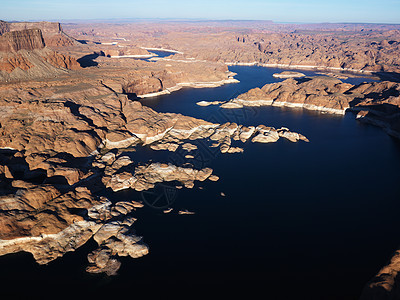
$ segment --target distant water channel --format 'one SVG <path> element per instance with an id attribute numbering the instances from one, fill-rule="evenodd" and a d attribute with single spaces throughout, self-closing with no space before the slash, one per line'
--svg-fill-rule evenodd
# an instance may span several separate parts
<path id="1" fill-rule="evenodd" d="M 167 206 L 173 207 L 174 211 L 169 214 L 162 214 L 163 203 L 151 204 L 151 194 L 123 191 L 113 194 L 112 200 L 146 200 L 149 204 L 136 212 L 135 230 L 150 247 L 150 254 L 140 259 L 123 259 L 118 277 L 85 274 L 86 254 L 96 246 L 92 242 L 46 266 L 37 266 L 28 254 L 18 254 L 0 257 L 1 274 L 0 283 L 4 288 L 20 284 L 33 289 L 37 286 L 70 292 L 82 289 L 93 295 L 112 293 L 118 295 L 161 294 L 191 297 L 200 294 L 212 299 L 219 294 L 224 300 L 233 295 L 244 295 L 251 300 L 255 294 L 264 299 L 357 299 L 364 285 L 386 262 L 400 245 L 400 143 L 389 136 L 379 128 L 357 122 L 351 112 L 342 117 L 299 109 L 269 107 L 232 110 L 223 110 L 216 106 L 200 107 L 194 103 L 203 100 L 228 100 L 251 88 L 278 81 L 272 74 L 284 70 L 255 67 L 233 66 L 229 69 L 236 73 L 240 83 L 205 89 L 183 89 L 172 94 L 140 101 L 158 111 L 180 113 L 217 123 L 234 122 L 245 125 L 285 126 L 308 137 L 310 142 L 292 143 L 283 139 L 271 144 L 236 143 L 246 151 L 240 154 L 221 154 L 204 146 L 201 141 L 196 142 L 200 150 L 191 153 L 195 159 L 184 159 L 184 153 L 140 149 L 129 154 L 137 161 L 156 161 L 179 164 L 188 162 L 196 168 L 211 167 L 220 178 L 217 182 L 196 182 L 193 189 L 176 189 L 168 184 L 158 186 L 154 193 L 164 193 Z M 176 215 L 178 209 L 194 211 L 195 215 Z M 348 79 L 349 83 L 358 83 L 367 79 Z M 314 72 L 300 71 L 313 76 Z"/>

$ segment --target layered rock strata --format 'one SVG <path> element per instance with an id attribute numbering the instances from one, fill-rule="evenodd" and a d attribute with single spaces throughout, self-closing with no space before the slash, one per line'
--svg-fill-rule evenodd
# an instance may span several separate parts
<path id="1" fill-rule="evenodd" d="M 278 106 L 297 107 L 338 114 L 344 114 L 346 110 L 350 107 L 350 103 L 355 97 L 345 93 L 353 87 L 353 85 L 344 83 L 337 79 L 324 76 L 320 76 L 298 81 L 294 79 L 288 79 L 282 82 L 264 85 L 261 89 L 257 88 L 251 90 L 244 94 L 242 94 L 226 103 L 222 104 L 221 107 L 226 108 L 233 108 L 247 106 Z"/>
<path id="2" fill-rule="evenodd" d="M 20 50 L 28 50 L 41 49 L 45 47 L 45 44 L 42 36 L 42 32 L 38 29 L 25 29 L 27 30 L 15 31 L 7 32 L 0 36 L 0 52 L 16 52 Z"/>
<path id="3" fill-rule="evenodd" d="M 128 188 L 138 191 L 147 190 L 162 182 L 178 182 L 188 188 L 192 188 L 196 181 L 213 180 L 217 178 L 209 168 L 197 169 L 155 162 L 139 163 L 130 157 L 120 154 L 118 149 L 141 147 L 172 151 L 180 147 L 186 151 L 197 149 L 190 141 L 208 139 L 219 147 L 221 153 L 234 153 L 244 151 L 232 145 L 232 140 L 246 141 L 255 136 L 259 136 L 255 141 L 264 142 L 276 141 L 281 136 L 293 141 L 307 139 L 303 136 L 283 128 L 278 130 L 264 126 L 248 127 L 232 123 L 216 124 L 178 114 L 159 113 L 112 90 L 101 82 L 77 82 L 53 84 L 47 82 L 38 84 L 25 83 L 31 87 L 10 85 L 0 90 L 0 125 L 0 187 L 0 255 L 22 251 L 30 252 L 38 263 L 46 264 L 81 246 L 92 238 L 99 244 L 99 248 L 89 253 L 87 272 L 115 274 L 120 266 L 119 256 L 139 257 L 148 253 L 148 248 L 133 231 L 134 213 L 142 204 L 134 202 L 120 202 L 112 203 L 106 198 L 97 196 L 98 192 L 106 188 L 116 192 Z M 276 137 L 272 140 L 262 139 L 260 135 Z"/>
<path id="4" fill-rule="evenodd" d="M 6 22 L 0 21 L 6 24 L 4 32 L 13 31 L 19 31 L 35 29 L 35 30 L 39 29 L 43 33 L 45 44 L 50 47 L 59 47 L 72 46 L 77 44 L 77 41 L 65 33 L 64 32 L 59 22 L 44 22 L 46 21 L 38 22 L 12 22 L 8 23 Z"/>
<path id="5" fill-rule="evenodd" d="M 374 32 L 361 36 L 361 40 L 369 43 L 359 46 L 357 41 L 335 39 L 324 41 L 326 35 L 275 33 L 251 31 L 248 35 L 220 29 L 214 32 L 191 29 L 184 33 L 170 34 L 166 24 L 161 35 L 157 30 L 150 34 L 146 24 L 144 32 L 136 31 L 131 35 L 123 38 L 101 26 L 103 33 L 99 35 L 95 30 L 81 30 L 81 39 L 93 38 L 92 43 L 77 45 L 63 34 L 59 25 L 0 22 L 0 33 L 4 37 L 2 45 L 6 51 L 0 54 L 0 79 L 17 81 L 0 87 L 0 255 L 22 251 L 30 252 L 39 263 L 44 264 L 78 248 L 92 238 L 99 246 L 88 255 L 88 272 L 114 274 L 118 271 L 121 256 L 139 257 L 148 253 L 148 248 L 133 230 L 135 210 L 144 205 L 133 201 L 112 201 L 97 194 L 105 189 L 114 192 L 129 188 L 138 191 L 147 190 L 162 182 L 178 182 L 180 187 L 192 188 L 196 181 L 219 180 L 210 168 L 197 169 L 191 167 L 158 162 L 137 162 L 133 153 L 129 155 L 123 152 L 140 147 L 147 147 L 157 150 L 196 152 L 195 140 L 200 140 L 211 147 L 218 147 L 219 153 L 239 153 L 244 151 L 236 142 L 272 143 L 284 138 L 291 142 L 308 141 L 306 137 L 284 127 L 277 129 L 263 125 L 245 126 L 234 123 L 217 124 L 176 114 L 163 114 L 130 100 L 123 93 L 144 97 L 168 93 L 183 86 L 204 87 L 214 86 L 235 81 L 226 64 L 332 68 L 336 70 L 351 69 L 365 72 L 398 70 L 398 58 L 393 55 L 398 49 L 397 32 Z M 392 82 L 371 83 L 353 86 L 331 78 L 305 78 L 300 80 L 291 79 L 280 83 L 253 90 L 229 102 L 212 104 L 235 107 L 266 105 L 297 106 L 342 114 L 346 109 L 358 110 L 357 118 L 383 126 L 394 135 L 398 132 L 399 86 Z M 146 49 L 137 50 L 140 43 L 158 48 L 177 49 L 174 56 L 154 62 L 131 60 L 110 56 L 133 55 L 147 55 Z M 396 261 L 381 273 L 390 290 L 397 278 Z M 71 72 L 74 61 L 66 53 L 78 54 L 84 69 Z M 62 54 L 56 53 L 44 46 L 58 47 L 67 46 Z M 37 80 L 45 74 L 47 80 Z M 356 36 L 345 32 L 342 36 Z M 117 37 L 119 42 L 108 42 Z"/>
<path id="6" fill-rule="evenodd" d="M 47 48 L 40 29 L 24 29 L 19 31 L 9 31 L 0 36 L 0 82 L 4 81 L 39 78 L 42 77 L 51 77 L 66 73 L 67 69 L 75 70 L 80 69 L 80 65 L 73 57 L 56 52 Z"/>
<path id="7" fill-rule="evenodd" d="M 222 104 L 221 108 L 241 108 L 245 106 L 272 106 L 301 108 L 335 114 L 344 115 L 347 110 L 358 112 L 356 119 L 367 122 L 384 128 L 387 133 L 396 137 L 400 137 L 400 84 L 388 81 L 367 83 L 356 85 L 345 83 L 336 78 L 325 76 L 317 76 L 296 80 L 291 78 L 279 83 L 267 84 L 261 88 L 252 89 L 236 98 Z M 219 104 L 217 101 L 209 104 Z M 198 105 L 205 105 L 203 102 Z"/>

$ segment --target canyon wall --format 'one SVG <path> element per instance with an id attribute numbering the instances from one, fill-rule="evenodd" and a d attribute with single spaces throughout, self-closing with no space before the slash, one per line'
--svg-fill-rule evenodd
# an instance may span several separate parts
<path id="1" fill-rule="evenodd" d="M 20 50 L 28 50 L 41 49 L 45 47 L 45 45 L 41 30 L 37 29 L 23 29 L 25 30 L 7 32 L 0 36 L 0 52 L 16 52 Z"/>
<path id="2" fill-rule="evenodd" d="M 29 30 L 32 29 L 39 29 L 42 33 L 45 44 L 50 47 L 71 46 L 78 42 L 63 32 L 62 28 L 59 22 L 8 22 L 0 21 L 0 35 L 3 35 L 8 32 Z"/>

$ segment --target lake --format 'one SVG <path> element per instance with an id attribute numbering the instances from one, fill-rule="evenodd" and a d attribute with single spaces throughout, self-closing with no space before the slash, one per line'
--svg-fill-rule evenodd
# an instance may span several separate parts
<path id="1" fill-rule="evenodd" d="M 46 266 L 37 266 L 30 255 L 21 253 L 0 257 L 1 274 L 0 280 L 2 288 L 16 291 L 21 284 L 28 290 L 45 289 L 50 292 L 75 293 L 82 290 L 93 296 L 108 294 L 137 296 L 158 294 L 184 296 L 189 299 L 196 295 L 226 298 L 239 295 L 252 299 L 257 295 L 265 299 L 357 299 L 365 283 L 378 272 L 400 245 L 398 212 L 400 208 L 400 142 L 389 136 L 379 128 L 358 122 L 350 112 L 343 117 L 299 109 L 268 107 L 225 110 L 216 106 L 200 107 L 194 103 L 203 100 L 228 100 L 254 87 L 262 87 L 265 83 L 281 81 L 271 75 L 284 70 L 270 68 L 233 66 L 229 69 L 236 73 L 240 83 L 226 85 L 216 88 L 197 89 L 185 88 L 171 94 L 140 100 L 159 112 L 173 112 L 200 118 L 217 123 L 234 122 L 245 125 L 283 126 L 305 135 L 311 142 L 294 143 L 281 139 L 276 143 L 259 144 L 235 142 L 233 146 L 244 147 L 244 154 L 222 154 L 200 141 L 192 142 L 200 148 L 191 153 L 195 159 L 185 159 L 182 152 L 153 151 L 147 148 L 141 148 L 128 154 L 136 161 L 168 162 L 178 164 L 189 163 L 197 168 L 211 167 L 220 178 L 217 182 L 196 182 L 194 189 L 177 189 L 171 184 L 158 185 L 153 192 L 157 194 L 163 193 L 166 203 L 151 203 L 152 194 L 127 191 L 107 194 L 113 201 L 134 199 L 144 201 L 147 205 L 136 212 L 135 230 L 150 247 L 150 254 L 138 259 L 122 258 L 122 266 L 117 277 L 85 274 L 86 254 L 97 247 L 93 241 Z M 194 211 L 196 215 L 177 215 L 179 209 Z M 162 209 L 167 206 L 175 209 L 169 214 L 163 214 Z M 367 79 L 349 78 L 347 82 L 358 83 Z M 315 75 L 313 71 L 300 71 L 308 75 Z"/>

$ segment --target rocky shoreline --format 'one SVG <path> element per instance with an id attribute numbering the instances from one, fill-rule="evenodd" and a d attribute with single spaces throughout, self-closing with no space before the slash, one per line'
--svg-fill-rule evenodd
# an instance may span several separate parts
<path id="1" fill-rule="evenodd" d="M 140 47 L 143 49 L 147 50 L 162 51 L 178 54 L 182 54 L 184 53 L 176 50 L 162 48 L 152 47 Z"/>
<path id="2" fill-rule="evenodd" d="M 247 106 L 255 107 L 264 106 L 273 106 L 282 107 L 299 108 L 333 114 L 343 115 L 348 111 L 358 112 L 356 119 L 362 121 L 381 127 L 390 135 L 400 139 L 400 123 L 399 119 L 400 113 L 400 84 L 386 81 L 371 83 L 362 83 L 356 86 L 343 82 L 337 78 L 326 76 L 316 76 L 297 80 L 291 78 L 278 83 L 267 84 L 263 87 L 253 89 L 226 102 L 215 101 L 208 103 L 198 103 L 198 105 L 206 106 L 214 104 L 226 109 L 238 109 Z"/>
<path id="3" fill-rule="evenodd" d="M 170 94 L 175 91 L 177 91 L 184 87 L 197 88 L 208 88 L 217 87 L 221 86 L 225 84 L 237 83 L 240 82 L 236 79 L 232 78 L 227 78 L 229 79 L 224 79 L 219 81 L 192 82 L 181 82 L 174 86 L 166 89 L 159 92 L 137 95 L 137 97 L 142 98 L 146 98 L 158 96 L 163 95 Z"/>
<path id="4" fill-rule="evenodd" d="M 350 68 L 334 67 L 319 65 L 303 65 L 291 64 L 269 63 L 260 63 L 255 61 L 253 62 L 225 62 L 226 65 L 231 66 L 235 65 L 242 66 L 258 66 L 270 68 L 293 69 L 313 70 L 328 71 L 344 72 L 364 74 L 369 75 L 373 75 L 374 71 Z"/>
<path id="5" fill-rule="evenodd" d="M 238 82 L 227 66 L 236 65 L 325 71 L 346 72 L 364 75 L 385 72 L 395 80 L 400 69 L 398 52 L 400 48 L 398 25 L 386 25 L 368 30 L 353 25 L 356 29 L 348 30 L 347 25 L 328 31 L 324 30 L 303 30 L 301 25 L 288 29 L 282 24 L 269 30 L 232 28 L 215 29 L 192 27 L 171 30 L 171 24 L 154 25 L 144 24 L 118 24 L 118 31 L 110 25 L 65 24 L 77 39 L 65 34 L 59 23 L 41 22 L 0 22 L 0 255 L 28 251 L 39 264 L 46 264 L 94 240 L 99 247 L 87 254 L 88 272 L 115 275 L 121 266 L 121 257 L 137 258 L 149 253 L 149 247 L 134 229 L 136 212 L 145 204 L 134 201 L 113 201 L 101 195 L 105 190 L 111 194 L 128 189 L 137 192 L 151 190 L 159 184 L 166 183 L 189 189 L 206 180 L 217 182 L 219 178 L 211 168 L 196 168 L 185 163 L 194 157 L 197 147 L 190 142 L 200 141 L 208 148 L 225 155 L 241 155 L 245 150 L 238 142 L 273 143 L 282 138 L 291 142 L 308 142 L 308 138 L 285 127 L 277 128 L 264 125 L 248 126 L 229 122 L 221 124 L 172 113 L 159 113 L 131 99 L 151 97 L 170 93 L 184 87 L 205 88 Z M 388 134 L 400 138 L 400 84 L 389 81 L 351 85 L 330 76 L 292 78 L 248 91 L 229 101 L 197 102 L 199 106 L 218 105 L 225 109 L 242 108 L 246 106 L 280 106 L 300 108 L 342 115 L 349 111 L 356 112 L 356 119 L 384 128 Z M 399 252 L 392 259 L 364 289 L 363 299 L 397 297 L 398 293 Z M 150 151 L 185 151 L 183 164 L 176 164 L 154 161 L 141 162 L 134 151 L 143 147 Z M 166 58 L 154 57 L 151 62 L 125 59 L 150 57 L 148 50 L 169 51 L 173 56 Z M 187 210 L 180 210 L 178 214 L 193 214 Z M 147 49 L 144 45 L 156 46 Z M 128 32 L 121 31 L 128 26 Z"/>
<path id="6" fill-rule="evenodd" d="M 242 153 L 243 149 L 232 145 L 232 141 L 268 143 L 275 142 L 281 137 L 293 142 L 309 140 L 304 136 L 285 128 L 277 129 L 263 125 L 247 127 L 233 123 L 218 124 L 177 114 L 159 113 L 111 89 L 102 82 L 89 81 L 79 85 L 74 82 L 59 82 L 52 86 L 50 81 L 43 85 L 27 82 L 20 89 L 11 84 L 0 90 L 2 113 L 0 117 L 1 128 L 0 153 L 0 170 L 1 186 L 4 193 L 0 195 L 0 255 L 23 251 L 32 253 L 38 263 L 45 264 L 78 248 L 93 238 L 100 247 L 88 255 L 88 272 L 103 272 L 110 275 L 116 274 L 120 266 L 120 256 L 139 257 L 148 253 L 148 246 L 133 232 L 134 212 L 144 204 L 122 201 L 112 203 L 106 198 L 97 196 L 98 191 L 106 189 L 115 192 L 128 188 L 137 191 L 147 190 L 162 182 L 175 182 L 187 188 L 193 188 L 197 181 L 219 179 L 210 168 L 198 169 L 155 162 L 140 164 L 122 153 L 128 148 L 148 147 L 154 150 L 176 151 L 180 147 L 188 152 L 196 147 L 188 142 L 195 140 L 209 140 L 210 147 L 218 147 L 220 153 Z M 26 88 L 32 91 L 19 100 L 20 96 Z"/>
<path id="7" fill-rule="evenodd" d="M 298 72 L 284 71 L 280 73 L 277 73 L 273 74 L 273 77 L 278 78 L 285 78 L 283 79 L 290 78 L 298 78 L 305 77 L 306 75 L 302 73 Z"/>

